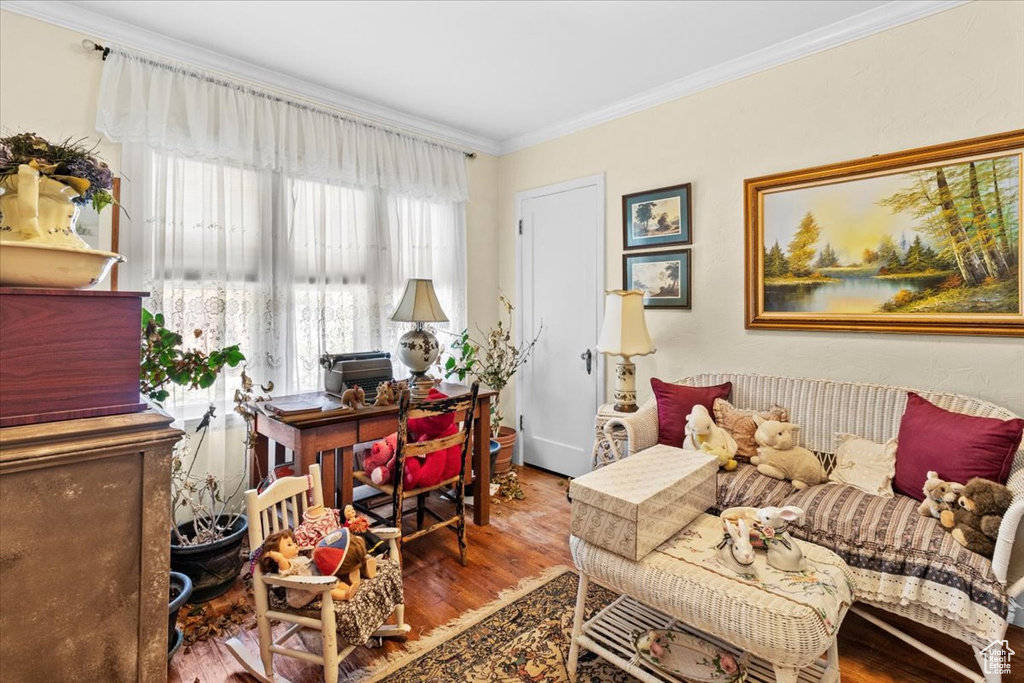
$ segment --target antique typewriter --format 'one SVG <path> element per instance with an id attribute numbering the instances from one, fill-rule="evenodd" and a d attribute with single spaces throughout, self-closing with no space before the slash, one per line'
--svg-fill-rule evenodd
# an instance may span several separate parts
<path id="1" fill-rule="evenodd" d="M 392 366 L 389 353 L 381 351 L 366 352 L 342 354 L 324 354 L 320 359 L 320 363 L 324 370 L 324 387 L 328 394 L 340 397 L 346 389 L 356 386 L 362 387 L 365 392 L 367 404 L 375 400 L 379 383 L 393 379 Z"/>

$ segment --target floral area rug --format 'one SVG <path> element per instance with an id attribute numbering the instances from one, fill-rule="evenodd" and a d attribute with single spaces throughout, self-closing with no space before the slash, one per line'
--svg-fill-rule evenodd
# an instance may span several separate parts
<path id="1" fill-rule="evenodd" d="M 409 650 L 392 656 L 373 669 L 356 672 L 345 683 L 465 683 L 541 683 L 568 682 L 566 667 L 579 577 L 569 568 L 558 567 L 503 594 L 493 603 L 432 632 L 421 640 L 410 643 Z M 589 653 L 582 651 L 578 671 L 580 682 L 609 683 L 634 683 L 636 679 Z M 592 582 L 588 593 L 587 618 L 614 600 L 618 595 Z"/>

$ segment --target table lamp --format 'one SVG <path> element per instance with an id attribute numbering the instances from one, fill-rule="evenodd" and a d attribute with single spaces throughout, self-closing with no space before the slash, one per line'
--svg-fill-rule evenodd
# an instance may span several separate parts
<path id="1" fill-rule="evenodd" d="M 412 372 L 409 384 L 412 400 L 422 400 L 426 398 L 433 383 L 426 375 L 427 370 L 436 360 L 439 354 L 439 344 L 434 334 L 424 327 L 424 323 L 448 322 L 435 294 L 432 279 L 410 278 L 404 293 L 390 320 L 397 322 L 412 322 L 416 325 L 399 339 L 398 357 Z"/>
<path id="2" fill-rule="evenodd" d="M 621 412 L 637 412 L 635 381 L 635 364 L 630 361 L 630 357 L 650 354 L 656 351 L 647 329 L 644 314 L 643 292 L 639 290 L 613 290 L 606 292 L 606 304 L 603 324 L 596 349 L 602 354 L 623 356 L 623 360 L 616 365 L 616 379 L 614 387 L 615 410 Z"/>

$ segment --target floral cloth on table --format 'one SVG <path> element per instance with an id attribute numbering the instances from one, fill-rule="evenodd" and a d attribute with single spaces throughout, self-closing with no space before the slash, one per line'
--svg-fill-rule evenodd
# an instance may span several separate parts
<path id="1" fill-rule="evenodd" d="M 828 635 L 836 634 L 847 607 L 854 602 L 854 576 L 842 559 L 826 549 L 805 542 L 797 541 L 803 551 L 807 567 L 804 571 L 786 572 L 768 565 L 765 552 L 757 551 L 749 574 L 740 575 L 720 564 L 717 558 L 717 547 L 723 537 L 721 518 L 709 515 L 703 515 L 656 549 L 644 562 L 652 561 L 664 565 L 662 569 L 682 575 L 695 569 L 714 573 L 731 583 L 735 583 L 737 594 L 756 601 L 750 590 L 762 592 L 790 603 L 799 611 L 801 607 L 815 613 Z M 680 560 L 684 564 L 660 563 L 653 556 Z"/>
<path id="2" fill-rule="evenodd" d="M 319 507 L 319 509 L 309 508 L 303 514 L 303 521 L 294 531 L 296 542 L 299 548 L 309 548 L 314 547 L 329 533 L 341 527 L 339 510 Z M 319 515 L 314 513 L 319 511 Z"/>

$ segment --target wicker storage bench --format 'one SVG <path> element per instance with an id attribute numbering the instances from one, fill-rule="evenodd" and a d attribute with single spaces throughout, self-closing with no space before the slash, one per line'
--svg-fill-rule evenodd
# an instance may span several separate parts
<path id="1" fill-rule="evenodd" d="M 787 482 L 767 478 L 745 463 L 731 473 L 719 472 L 716 507 L 796 505 L 807 511 L 805 523 L 789 528 L 793 535 L 831 549 L 844 559 L 855 575 L 857 599 L 949 634 L 973 646 L 976 655 L 991 642 L 1003 640 L 1015 603 L 1024 591 L 1024 562 L 1017 556 L 1011 564 L 1013 545 L 1024 511 L 1024 448 L 1017 451 L 1007 484 L 1015 496 L 1001 527 L 992 560 L 962 548 L 934 519 L 922 517 L 916 512 L 917 500 L 898 494 L 890 498 L 878 497 L 845 485 L 828 484 L 797 491 Z M 728 382 L 733 384 L 731 402 L 740 407 L 762 409 L 776 403 L 788 409 L 791 421 L 801 426 L 800 444 L 816 453 L 828 470 L 834 465 L 834 434 L 851 433 L 881 443 L 897 435 L 909 390 L 947 410 L 1006 420 L 1017 416 L 998 406 L 970 397 L 890 386 L 743 374 L 701 374 L 678 381 L 689 386 L 710 386 Z M 634 414 L 599 414 L 594 464 L 598 466 L 647 449 L 658 443 L 657 405 L 653 397 Z M 970 671 L 891 626 L 873 622 L 971 679 L 993 681 L 1000 677 Z"/>

